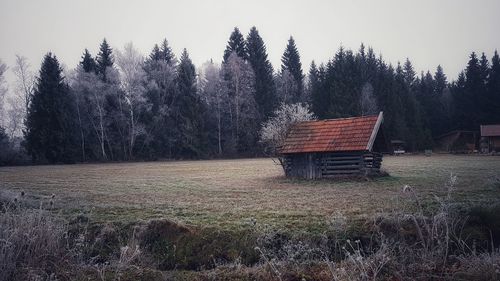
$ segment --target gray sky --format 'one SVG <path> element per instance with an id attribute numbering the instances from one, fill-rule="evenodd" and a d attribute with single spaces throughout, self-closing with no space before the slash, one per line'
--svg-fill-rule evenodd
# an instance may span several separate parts
<path id="1" fill-rule="evenodd" d="M 418 72 L 429 69 L 433 72 L 438 64 L 442 65 L 449 78 L 454 78 L 465 65 L 470 51 L 486 52 L 489 59 L 496 48 L 500 48 L 500 1 L 404 1 L 400 0 L 366 1 L 351 0 L 337 1 L 300 1 L 246 0 L 199 1 L 193 0 L 161 1 L 49 0 L 0 0 L 0 58 L 9 65 L 13 65 L 16 53 L 28 58 L 34 70 L 38 71 L 42 57 L 48 51 L 53 51 L 68 68 L 76 67 L 84 48 L 88 48 L 94 56 L 103 37 L 115 48 L 122 48 L 125 43 L 130 41 L 146 55 L 155 44 L 166 37 L 177 56 L 185 46 L 197 67 L 211 58 L 219 62 L 232 29 L 236 26 L 246 35 L 253 24 L 257 27 L 266 44 L 270 59 L 276 71 L 280 65 L 280 59 L 290 35 L 294 36 L 301 56 L 304 71 L 308 70 L 311 60 L 326 62 L 340 46 L 357 50 L 361 42 L 373 47 L 376 53 L 382 53 L 386 61 L 394 63 L 410 58 Z"/>

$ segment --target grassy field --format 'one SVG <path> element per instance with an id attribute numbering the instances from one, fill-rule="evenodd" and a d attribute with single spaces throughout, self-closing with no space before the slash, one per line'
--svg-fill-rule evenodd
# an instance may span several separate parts
<path id="1" fill-rule="evenodd" d="M 407 185 L 413 186 L 426 202 L 432 202 L 434 195 L 443 194 L 445 184 L 452 173 L 458 176 L 455 197 L 459 202 L 484 203 L 497 201 L 500 195 L 498 180 L 500 173 L 500 157 L 476 156 L 434 155 L 430 157 L 414 156 L 384 157 L 383 168 L 391 176 L 372 180 L 312 181 L 288 179 L 284 177 L 281 167 L 269 159 L 191 161 L 45 166 L 7 167 L 0 168 L 0 190 L 4 196 L 18 196 L 22 190 L 26 192 L 25 199 L 37 204 L 41 202 L 47 206 L 51 196 L 55 194 L 54 207 L 72 216 L 81 212 L 90 213 L 95 221 L 122 221 L 127 222 L 162 217 L 182 222 L 189 225 L 233 228 L 246 225 L 253 219 L 285 228 L 310 230 L 320 228 L 326 224 L 331 216 L 341 214 L 352 220 L 364 220 L 379 212 L 385 212 L 405 204 L 405 196 L 402 192 L 402 186 Z"/>

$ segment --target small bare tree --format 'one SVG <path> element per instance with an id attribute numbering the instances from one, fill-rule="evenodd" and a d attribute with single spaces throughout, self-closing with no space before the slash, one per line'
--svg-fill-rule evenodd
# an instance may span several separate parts
<path id="1" fill-rule="evenodd" d="M 280 147 L 282 146 L 291 127 L 293 125 L 298 122 L 312 120 L 316 119 L 314 115 L 307 104 L 304 105 L 300 103 L 292 104 L 288 104 L 282 103 L 279 108 L 275 110 L 273 117 L 263 124 L 260 133 L 260 141 L 266 145 L 266 152 L 272 156 L 276 156 Z M 280 164 L 283 165 L 282 157 L 278 157 Z"/>
<path id="2" fill-rule="evenodd" d="M 363 116 L 375 114 L 378 112 L 378 108 L 376 99 L 373 92 L 373 87 L 370 82 L 366 82 L 362 88 L 360 99 L 361 116 L 362 115 Z"/>
<path id="3" fill-rule="evenodd" d="M 226 93 L 223 88 L 223 83 L 220 74 L 221 70 L 219 66 L 214 64 L 211 60 L 203 65 L 200 72 L 199 81 L 200 92 L 204 100 L 211 109 L 212 107 L 215 111 L 215 115 L 217 124 L 218 153 L 220 156 L 222 153 L 222 128 L 223 122 L 222 117 L 225 103 L 227 98 L 224 94 Z"/>
<path id="4" fill-rule="evenodd" d="M 256 130 L 258 126 L 256 122 L 257 114 L 257 109 L 255 99 L 254 73 L 249 63 L 246 62 L 234 52 L 229 57 L 227 61 L 222 68 L 222 75 L 226 77 L 224 87 L 225 92 L 224 95 L 227 96 L 228 103 L 227 110 L 229 114 L 229 120 L 232 134 L 231 139 L 233 143 L 236 147 L 250 138 L 249 134 L 252 130 L 252 125 Z"/>
<path id="5" fill-rule="evenodd" d="M 77 113 L 80 122 L 82 143 L 83 158 L 85 159 L 86 134 L 82 132 L 87 130 L 87 128 L 92 131 L 97 139 L 102 160 L 107 160 L 108 158 L 105 148 L 106 138 L 106 120 L 105 105 L 107 92 L 105 83 L 94 73 L 86 73 L 79 65 L 70 80 L 70 85 L 75 98 Z"/>
<path id="6" fill-rule="evenodd" d="M 298 102 L 300 98 L 298 95 L 298 86 L 296 81 L 293 76 L 289 71 L 285 69 L 276 77 L 276 83 L 278 96 L 281 102 L 290 104 L 291 103 Z"/>
<path id="7" fill-rule="evenodd" d="M 116 62 L 120 75 L 120 83 L 124 94 L 123 97 L 128 110 L 128 156 L 133 159 L 133 150 L 136 138 L 141 132 L 144 132 L 144 128 L 138 125 L 138 113 L 139 109 L 145 102 L 144 94 L 145 88 L 146 74 L 143 67 L 144 65 L 144 58 L 137 49 L 133 45 L 131 41 L 124 46 L 124 51 L 116 50 Z"/>
<path id="8" fill-rule="evenodd" d="M 4 119 L 5 121 L 6 115 L 5 117 L 4 106 L 5 98 L 7 91 L 7 89 L 5 85 L 4 87 L 5 82 L 5 78 L 4 75 L 7 69 L 7 68 L 6 64 L 1 61 L 3 60 L 0 60 L 0 127 L 4 127 L 6 125 Z"/>
<path id="9" fill-rule="evenodd" d="M 13 94 L 8 98 L 7 102 L 9 106 L 8 115 L 9 124 L 8 125 L 9 133 L 11 137 L 17 136 L 21 136 L 24 128 L 24 123 L 35 85 L 35 75 L 30 69 L 30 65 L 26 57 L 20 55 L 16 55 L 16 61 L 12 70 L 15 76 L 15 84 Z"/>

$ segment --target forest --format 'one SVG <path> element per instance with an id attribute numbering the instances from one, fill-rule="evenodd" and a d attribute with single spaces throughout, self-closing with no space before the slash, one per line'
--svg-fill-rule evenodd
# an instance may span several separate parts
<path id="1" fill-rule="evenodd" d="M 479 130 L 479 125 L 500 123 L 500 60 L 497 50 L 490 60 L 483 54 L 471 53 L 467 64 L 456 80 L 450 82 L 439 64 L 435 70 L 417 73 L 409 59 L 395 65 L 387 62 L 371 48 L 363 44 L 355 51 L 340 47 L 328 62 L 311 62 L 308 73 L 304 73 L 300 55 L 292 36 L 288 41 L 281 59 L 281 65 L 277 71 L 268 59 L 266 45 L 254 26 L 246 36 L 236 27 L 231 33 L 220 64 L 211 60 L 198 67 L 193 64 L 186 49 L 176 57 L 166 39 L 153 47 L 149 55 L 145 57 L 130 42 L 121 49 L 113 49 L 104 38 L 95 56 L 84 48 L 79 65 L 74 69 L 64 69 L 54 53 L 46 53 L 37 75 L 32 71 L 26 57 L 17 56 L 16 64 L 8 67 L 0 61 L 0 165 L 31 163 L 63 163 L 171 159 L 229 158 L 263 156 L 265 152 L 260 137 L 262 124 L 274 116 L 280 107 L 296 103 L 309 110 L 316 118 L 323 119 L 375 114 L 384 111 L 384 131 L 388 138 L 406 141 L 408 151 L 420 151 L 433 148 L 435 137 L 452 130 Z M 9 68 L 14 72 L 16 79 L 14 88 L 7 87 L 4 75 Z M 8 91 L 15 93 L 6 98 Z"/>

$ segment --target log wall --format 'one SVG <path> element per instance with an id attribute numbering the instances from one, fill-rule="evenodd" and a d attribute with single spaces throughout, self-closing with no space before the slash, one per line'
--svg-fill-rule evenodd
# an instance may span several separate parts
<path id="1" fill-rule="evenodd" d="M 285 155 L 284 160 L 284 169 L 287 177 L 295 177 L 309 179 L 354 176 L 362 176 L 375 175 L 380 172 L 382 157 L 382 153 L 372 152 L 349 152 L 347 153 L 306 153 Z"/>

